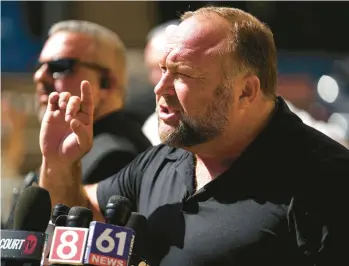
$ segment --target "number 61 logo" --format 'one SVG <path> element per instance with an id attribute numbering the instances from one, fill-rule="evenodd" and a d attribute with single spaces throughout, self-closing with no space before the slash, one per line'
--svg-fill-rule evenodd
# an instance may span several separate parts
<path id="1" fill-rule="evenodd" d="M 89 235 L 89 240 L 91 237 L 91 242 L 87 244 L 90 245 L 90 254 L 101 255 L 107 257 L 117 258 L 127 260 L 133 244 L 132 241 L 135 233 L 132 229 L 121 227 L 114 225 L 101 223 L 97 222 L 92 222 L 96 224 L 90 227 L 90 233 L 91 235 L 92 232 L 93 236 Z M 86 248 L 89 250 L 89 247 Z"/>
<path id="2" fill-rule="evenodd" d="M 107 228 L 109 229 L 105 229 L 103 233 L 97 238 L 96 243 L 96 248 L 100 251 L 104 253 L 109 253 L 115 249 L 115 240 L 118 240 L 117 250 L 116 253 L 119 256 L 124 256 L 126 238 L 127 234 L 126 232 L 119 232 L 114 234 L 114 238 L 110 235 L 113 231 L 113 229 Z"/>

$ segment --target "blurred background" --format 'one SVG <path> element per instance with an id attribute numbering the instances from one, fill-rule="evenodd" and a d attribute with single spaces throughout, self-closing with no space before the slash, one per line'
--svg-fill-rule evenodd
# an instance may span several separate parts
<path id="1" fill-rule="evenodd" d="M 35 65 L 49 28 L 53 23 L 67 19 L 81 19 L 99 23 L 115 31 L 128 47 L 129 89 L 128 98 L 136 97 L 148 81 L 143 59 L 143 50 L 145 46 L 147 33 L 155 26 L 163 22 L 176 18 L 186 10 L 193 10 L 209 3 L 240 8 L 253 14 L 269 25 L 274 34 L 278 51 L 279 78 L 278 93 L 283 96 L 298 109 L 307 113 L 317 120 L 336 125 L 345 139 L 349 140 L 349 72 L 348 41 L 346 28 L 349 24 L 349 2 L 293 2 L 276 1 L 272 2 L 232 1 L 228 2 L 188 1 L 132 1 L 122 2 L 84 1 L 56 2 L 17 1 L 11 2 L 1 2 L 1 63 L 2 115 L 1 123 L 2 139 L 2 152 L 10 146 L 12 151 L 6 150 L 7 158 L 5 162 L 12 165 L 21 176 L 40 165 L 40 154 L 38 142 L 39 123 L 37 119 L 32 76 Z M 16 143 L 11 147 L 11 141 Z"/>

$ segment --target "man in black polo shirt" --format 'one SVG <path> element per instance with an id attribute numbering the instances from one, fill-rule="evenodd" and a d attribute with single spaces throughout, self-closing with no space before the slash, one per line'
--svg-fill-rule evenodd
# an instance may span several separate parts
<path id="1" fill-rule="evenodd" d="M 168 39 L 166 52 L 159 62 L 163 75 L 155 89 L 159 119 L 159 131 L 163 144 L 150 149 L 139 156 L 119 173 L 98 184 L 85 187 L 86 193 L 76 193 L 82 188 L 78 181 L 82 170 L 79 159 L 92 145 L 92 116 L 93 106 L 89 82 L 81 83 L 81 97 L 64 98 L 56 93 L 50 94 L 49 105 L 41 131 L 40 141 L 43 157 L 40 185 L 50 191 L 52 203 L 62 202 L 70 206 L 77 205 L 88 206 L 94 211 L 95 219 L 101 219 L 108 198 L 115 194 L 123 195 L 133 201 L 134 209 L 147 217 L 149 224 L 148 250 L 141 253 L 153 265 L 199 266 L 218 265 L 308 265 L 325 266 L 339 265 L 340 259 L 346 259 L 341 265 L 346 265 L 347 260 L 345 256 L 348 233 L 345 211 L 348 203 L 344 181 L 348 175 L 349 155 L 347 149 L 319 132 L 303 124 L 301 120 L 288 109 L 283 99 L 276 96 L 276 51 L 271 31 L 254 17 L 237 9 L 214 7 L 206 7 L 183 15 L 181 25 L 167 28 Z M 61 120 L 53 115 L 58 112 L 62 115 Z M 71 129 L 74 133 L 62 139 Z M 54 132 L 54 128 L 59 125 L 61 130 Z M 57 175 L 64 177 L 58 180 Z"/>

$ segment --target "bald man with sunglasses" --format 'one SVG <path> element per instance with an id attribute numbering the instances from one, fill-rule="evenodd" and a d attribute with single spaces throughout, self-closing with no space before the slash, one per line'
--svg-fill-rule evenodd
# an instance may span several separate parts
<path id="1" fill-rule="evenodd" d="M 123 110 L 125 96 L 127 92 L 126 57 L 126 53 L 124 45 L 117 34 L 102 26 L 91 22 L 70 20 L 59 22 L 51 27 L 48 38 L 39 56 L 38 65 L 33 77 L 36 88 L 36 93 L 38 105 L 38 117 L 41 122 L 48 104 L 48 97 L 51 92 L 58 92 L 63 102 L 73 96 L 80 96 L 80 83 L 86 79 L 91 85 L 92 96 L 95 106 L 93 112 L 94 136 L 94 144 L 91 150 L 82 160 L 82 180 L 84 184 L 93 184 L 106 178 L 121 169 L 140 153 L 152 145 L 141 131 L 141 126 L 126 115 Z M 34 171 L 27 175 L 23 187 L 38 183 L 38 174 Z"/>

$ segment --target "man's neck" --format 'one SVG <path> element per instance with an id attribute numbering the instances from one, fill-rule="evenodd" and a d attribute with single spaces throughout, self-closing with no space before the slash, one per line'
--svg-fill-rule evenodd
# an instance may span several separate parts
<path id="1" fill-rule="evenodd" d="M 232 164 L 241 154 L 255 139 L 267 125 L 269 122 L 273 113 L 274 107 L 274 102 L 270 102 L 261 109 L 257 107 L 256 112 L 251 112 L 251 115 L 247 116 L 241 124 L 237 132 L 235 127 L 229 130 L 219 138 L 201 146 L 191 150 L 195 155 L 196 159 L 196 180 L 199 186 L 212 180 L 230 168 Z"/>

